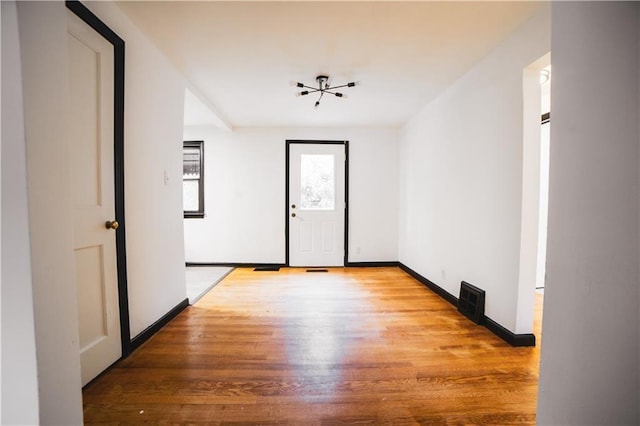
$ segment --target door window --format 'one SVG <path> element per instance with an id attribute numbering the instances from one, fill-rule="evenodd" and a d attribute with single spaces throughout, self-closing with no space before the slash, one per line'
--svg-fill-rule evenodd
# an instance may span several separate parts
<path id="1" fill-rule="evenodd" d="M 334 164 L 334 154 L 302 154 L 300 168 L 300 208 L 303 210 L 335 210 L 335 187 Z"/>

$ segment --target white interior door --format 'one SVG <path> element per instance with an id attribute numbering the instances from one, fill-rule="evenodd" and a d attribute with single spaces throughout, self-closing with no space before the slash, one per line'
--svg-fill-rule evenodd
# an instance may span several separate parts
<path id="1" fill-rule="evenodd" d="M 71 164 L 71 182 L 74 223 L 75 284 L 77 288 L 82 380 L 83 386 L 120 358 L 121 348 L 117 277 L 116 248 L 115 240 L 117 225 L 111 222 L 115 220 L 114 167 L 114 61 L 113 46 L 105 39 L 72 13 L 68 12 L 68 41 L 70 94 L 69 117 L 69 144 Z M 111 228 L 107 228 L 106 222 L 110 222 Z"/>
<path id="2" fill-rule="evenodd" d="M 294 266 L 344 266 L 345 172 L 345 144 L 336 144 L 293 143 L 289 145 L 289 255 L 289 265 Z"/>

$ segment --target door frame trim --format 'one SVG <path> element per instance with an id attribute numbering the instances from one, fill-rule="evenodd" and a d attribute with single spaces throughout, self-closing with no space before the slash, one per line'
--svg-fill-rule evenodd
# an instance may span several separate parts
<path id="1" fill-rule="evenodd" d="M 348 265 L 349 211 L 349 140 L 340 141 L 330 140 L 286 140 L 285 163 L 285 266 L 290 266 L 290 245 L 289 240 L 290 236 L 289 215 L 289 192 L 290 186 L 289 182 L 290 176 L 290 145 L 295 144 L 324 145 L 344 145 L 345 154 L 344 177 L 344 193 L 345 197 L 344 222 L 344 248 L 343 267 Z"/>
<path id="2" fill-rule="evenodd" d="M 125 75 L 124 71 L 125 53 L 125 42 L 112 30 L 85 6 L 78 1 L 65 1 L 66 7 L 105 39 L 113 45 L 114 51 L 114 175 L 115 197 L 115 218 L 119 224 L 116 234 L 116 249 L 119 309 L 122 353 L 121 358 L 127 357 L 132 352 L 132 346 L 130 332 L 128 294 L 126 257 L 126 245 L 124 168 L 124 89 Z"/>

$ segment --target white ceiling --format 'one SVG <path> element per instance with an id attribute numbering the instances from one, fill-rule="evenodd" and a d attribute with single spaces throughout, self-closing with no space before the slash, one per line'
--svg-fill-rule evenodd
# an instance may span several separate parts
<path id="1" fill-rule="evenodd" d="M 401 125 L 490 51 L 496 45 L 535 13 L 541 3 L 531 2 L 241 2 L 127 1 L 118 5 L 169 57 L 224 121 L 235 127 Z M 333 85 L 357 80 L 358 86 L 342 90 L 348 98 L 324 97 L 319 108 L 314 108 L 316 96 L 297 97 L 291 82 L 298 81 L 315 87 L 317 74 L 328 74 Z"/>

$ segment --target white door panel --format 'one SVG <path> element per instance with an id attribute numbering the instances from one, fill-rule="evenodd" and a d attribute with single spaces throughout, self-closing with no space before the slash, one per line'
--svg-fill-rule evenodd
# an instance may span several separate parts
<path id="1" fill-rule="evenodd" d="M 289 202 L 289 227 L 290 231 L 289 254 L 289 265 L 294 266 L 344 266 L 345 160 L 345 144 L 331 144 L 295 143 L 289 145 Z"/>
<path id="2" fill-rule="evenodd" d="M 105 222 L 115 220 L 114 177 L 114 136 L 113 79 L 114 65 L 113 46 L 106 40 L 72 13 L 68 12 L 69 85 L 70 93 L 69 116 L 69 143 L 71 166 L 71 183 L 74 218 L 74 240 L 75 280 L 77 291 L 82 380 L 83 386 L 121 357 L 121 348 L 118 297 L 115 230 L 105 228 Z"/>

